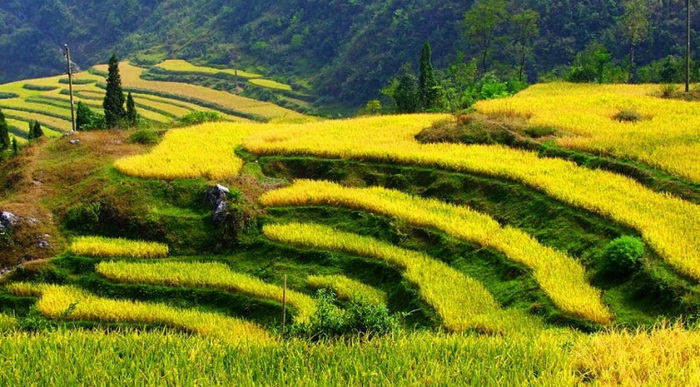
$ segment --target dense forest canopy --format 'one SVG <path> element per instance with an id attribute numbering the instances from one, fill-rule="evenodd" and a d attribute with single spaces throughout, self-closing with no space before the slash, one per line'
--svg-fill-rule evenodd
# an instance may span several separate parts
<path id="1" fill-rule="evenodd" d="M 256 68 L 284 78 L 309 79 L 319 95 L 329 100 L 358 105 L 375 96 L 391 77 L 399 75 L 403 64 L 411 62 L 416 68 L 423 43 L 431 41 L 435 68 L 445 68 L 460 58 L 478 58 L 479 46 L 466 32 L 465 14 L 473 5 L 474 1 L 374 0 L 117 0 L 104 3 L 84 0 L 7 0 L 0 3 L 0 81 L 5 82 L 21 78 L 60 73 L 62 66 L 62 44 L 69 43 L 73 48 L 74 60 L 81 69 L 106 60 L 112 52 L 146 63 L 168 58 L 181 58 L 208 64 Z M 555 76 L 562 67 L 570 65 L 591 42 L 598 42 L 610 51 L 614 62 L 623 67 L 629 62 L 630 42 L 623 38 L 621 23 L 625 14 L 624 2 L 613 0 L 502 0 L 510 16 L 529 9 L 537 13 L 538 36 L 534 42 L 532 55 L 526 57 L 525 73 L 530 81 Z M 637 45 L 635 62 L 641 67 L 670 56 L 682 57 L 684 48 L 684 0 L 639 0 L 648 9 L 649 31 Z M 513 56 L 513 22 L 497 26 L 492 49 L 493 70 L 501 74 L 515 72 L 518 65 Z"/>

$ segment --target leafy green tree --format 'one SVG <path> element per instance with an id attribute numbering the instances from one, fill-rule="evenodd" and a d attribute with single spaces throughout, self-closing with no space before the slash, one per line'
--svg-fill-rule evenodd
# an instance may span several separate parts
<path id="1" fill-rule="evenodd" d="M 418 82 L 415 76 L 409 72 L 405 72 L 399 79 L 393 97 L 396 103 L 397 113 L 414 113 L 420 111 L 421 106 L 420 99 L 420 92 Z"/>
<path id="2" fill-rule="evenodd" d="M 117 57 L 113 54 L 109 60 L 106 92 L 103 104 L 106 126 L 109 128 L 115 128 L 120 126 L 126 118 L 126 111 L 124 107 L 125 102 L 125 98 L 121 83 L 121 78 L 119 72 L 119 63 Z"/>
<path id="3" fill-rule="evenodd" d="M 440 89 L 435 74 L 432 63 L 432 57 L 430 42 L 426 42 L 422 50 L 420 65 L 420 75 L 419 80 L 420 96 L 420 100 L 423 110 L 432 110 L 439 107 L 440 99 Z"/>
<path id="4" fill-rule="evenodd" d="M 629 54 L 630 58 L 630 63 L 628 77 L 628 82 L 632 83 L 636 82 L 636 76 L 635 72 L 636 68 L 636 51 L 639 44 L 646 40 L 650 32 L 650 12 L 648 0 L 623 0 L 624 13 L 620 22 L 620 28 L 624 37 L 630 48 Z"/>
<path id="5" fill-rule="evenodd" d="M 538 21 L 540 16 L 538 12 L 528 9 L 516 14 L 511 17 L 512 41 L 510 47 L 518 63 L 518 80 L 522 82 L 523 80 L 524 69 L 527 61 L 532 55 L 534 48 L 536 39 L 540 36 L 540 30 L 538 26 Z"/>
<path id="6" fill-rule="evenodd" d="M 4 115 L 0 109 L 0 151 L 8 149 L 11 145 L 9 134 L 9 127 L 7 123 Z"/>
<path id="7" fill-rule="evenodd" d="M 484 74 L 488 71 L 488 61 L 499 29 L 506 21 L 508 17 L 508 13 L 506 9 L 506 0 L 477 0 L 468 11 L 464 14 L 463 23 L 467 37 L 478 47 L 479 53 L 481 60 L 481 73 Z"/>
<path id="8" fill-rule="evenodd" d="M 79 130 L 102 129 L 106 127 L 105 118 L 101 115 L 92 111 L 88 106 L 81 101 L 79 101 L 77 105 L 76 114 L 76 129 Z"/>
<path id="9" fill-rule="evenodd" d="M 129 127 L 137 126 L 139 117 L 136 108 L 134 100 L 132 96 L 131 92 L 129 92 L 127 97 L 126 104 L 126 116 L 127 122 Z"/>

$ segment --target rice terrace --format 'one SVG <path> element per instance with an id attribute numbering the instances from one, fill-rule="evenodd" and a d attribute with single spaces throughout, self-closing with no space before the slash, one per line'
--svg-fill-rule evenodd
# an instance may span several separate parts
<path id="1" fill-rule="evenodd" d="M 67 35 L 82 43 L 62 48 L 64 70 L 49 71 L 49 56 L 26 59 L 27 70 L 0 62 L 0 147 L 0 385 L 351 386 L 610 386 L 700 385 L 700 80 L 700 68 L 693 58 L 655 57 L 654 46 L 673 36 L 686 13 L 641 0 L 626 0 L 609 9 L 597 4 L 596 17 L 616 27 L 602 27 L 586 12 L 558 13 L 555 2 L 484 0 L 441 6 L 420 1 L 414 7 L 388 9 L 384 1 L 327 3 L 312 9 L 283 0 L 273 7 L 263 4 L 244 6 L 218 0 L 198 8 L 173 0 L 160 5 L 138 0 L 129 14 L 119 5 L 101 22 L 86 21 L 85 12 L 98 12 L 81 0 L 53 0 L 41 13 L 66 12 L 84 23 Z M 471 43 L 466 52 L 444 43 L 445 31 L 421 31 L 415 18 L 421 15 L 459 31 L 454 41 Z M 30 15 L 19 1 L 0 6 L 0 25 L 15 29 L 18 15 Z M 558 16 L 589 29 L 591 37 L 559 26 Z M 410 55 L 397 48 L 404 40 L 414 45 Z M 122 32 L 101 36 L 102 23 Z M 368 36 L 385 39 L 386 48 L 376 47 Z M 616 31 L 625 36 L 624 44 L 607 38 Z M 581 38 L 582 47 L 566 45 Z"/>

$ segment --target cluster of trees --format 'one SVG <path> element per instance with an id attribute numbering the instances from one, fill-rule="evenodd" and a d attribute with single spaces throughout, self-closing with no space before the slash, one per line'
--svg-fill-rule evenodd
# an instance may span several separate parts
<path id="1" fill-rule="evenodd" d="M 103 103 L 104 116 L 94 112 L 85 104 L 78 101 L 76 115 L 76 126 L 77 130 L 126 128 L 132 128 L 138 126 L 139 122 L 139 117 L 133 97 L 130 92 L 125 96 L 122 86 L 119 70 L 119 62 L 115 54 L 110 57 L 108 68 L 108 74 L 106 82 L 106 91 Z"/>
<path id="2" fill-rule="evenodd" d="M 416 51 L 426 40 L 432 43 L 435 65 L 447 74 L 454 64 L 477 70 L 477 82 L 490 73 L 501 81 L 528 81 L 558 79 L 580 79 L 601 81 L 667 81 L 683 71 L 685 48 L 685 1 L 678 0 L 466 0 L 391 2 L 376 0 L 292 0 L 235 2 L 228 0 L 123 0 L 105 5 L 88 0 L 7 0 L 0 3 L 0 47 L 5 55 L 0 58 L 0 82 L 53 73 L 62 63 L 61 49 L 54 42 L 75 41 L 75 61 L 85 68 L 114 51 L 129 53 L 130 58 L 150 63 L 172 57 L 225 66 L 259 68 L 262 72 L 310 81 L 317 94 L 322 96 L 319 104 L 340 102 L 347 106 L 357 106 L 374 97 L 390 78 L 403 76 L 402 65 L 416 57 Z M 602 78 L 595 59 L 589 56 L 603 45 L 611 58 L 604 63 Z M 692 27 L 697 27 L 698 13 L 692 9 Z M 693 34 L 693 44 L 697 46 L 700 36 Z M 698 73 L 698 66 L 693 64 L 694 73 Z"/>
<path id="3" fill-rule="evenodd" d="M 0 156 L 11 148 L 13 154 L 15 155 L 19 154 L 20 148 L 16 138 L 14 137 L 10 138 L 9 133 L 9 126 L 5 118 L 4 114 L 0 109 Z M 35 121 L 29 121 L 29 129 L 27 138 L 30 140 L 41 138 L 44 134 L 39 122 Z"/>

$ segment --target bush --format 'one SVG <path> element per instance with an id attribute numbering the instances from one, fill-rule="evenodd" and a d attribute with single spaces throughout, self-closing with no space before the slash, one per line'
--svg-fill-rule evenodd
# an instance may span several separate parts
<path id="1" fill-rule="evenodd" d="M 551 127 L 543 126 L 535 126 L 525 129 L 524 131 L 527 135 L 533 138 L 538 138 L 555 135 L 557 132 L 557 130 Z"/>
<path id="2" fill-rule="evenodd" d="M 143 129 L 145 130 L 139 130 L 130 135 L 128 141 L 131 143 L 135 143 L 147 145 L 152 144 L 157 144 L 160 140 L 159 133 L 153 130 Z"/>
<path id="3" fill-rule="evenodd" d="M 391 315 L 385 305 L 368 305 L 352 301 L 348 309 L 344 310 L 336 306 L 337 298 L 333 292 L 325 289 L 320 289 L 317 293 L 317 311 L 312 317 L 309 323 L 305 324 L 294 325 L 290 330 L 291 334 L 315 340 L 319 340 L 346 335 L 362 334 L 367 335 L 384 335 L 398 330 L 402 315 Z"/>
<path id="4" fill-rule="evenodd" d="M 677 85 L 670 83 L 672 84 L 665 84 L 661 86 L 661 93 L 663 98 L 673 98 L 676 93 L 678 89 Z"/>
<path id="5" fill-rule="evenodd" d="M 634 110 L 630 109 L 623 109 L 613 116 L 614 119 L 621 122 L 636 122 L 642 119 L 642 117 L 639 113 Z"/>
<path id="6" fill-rule="evenodd" d="M 603 255 L 605 264 L 609 271 L 617 273 L 630 273 L 636 271 L 639 267 L 641 263 L 641 259 L 644 253 L 644 243 L 636 237 L 628 236 L 622 236 L 610 242 L 607 246 Z"/>
<path id="7" fill-rule="evenodd" d="M 208 122 L 215 122 L 222 121 L 222 117 L 218 112 L 208 111 L 194 111 L 183 116 L 178 119 L 178 124 L 181 126 L 190 126 Z"/>

